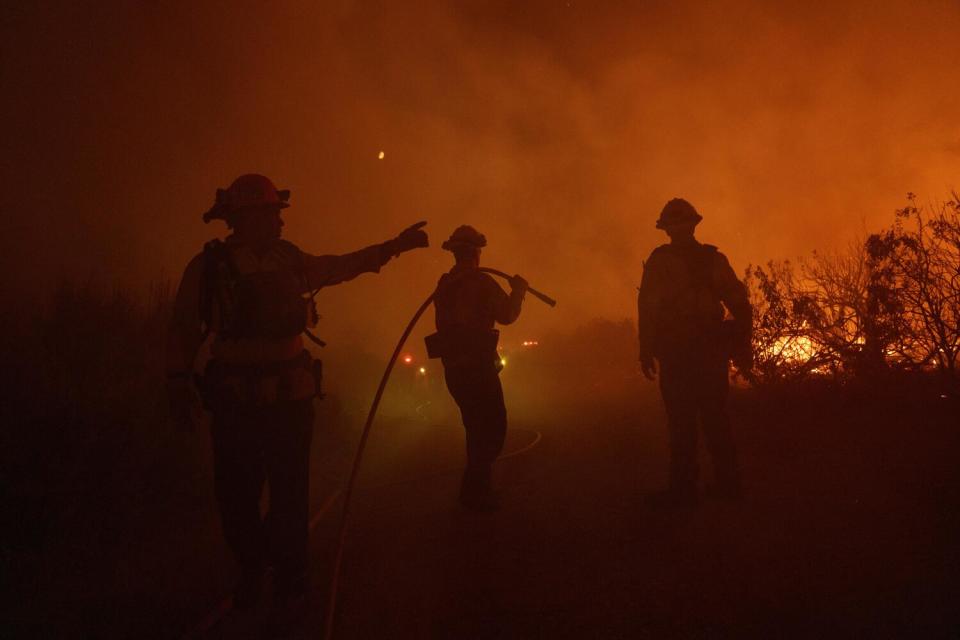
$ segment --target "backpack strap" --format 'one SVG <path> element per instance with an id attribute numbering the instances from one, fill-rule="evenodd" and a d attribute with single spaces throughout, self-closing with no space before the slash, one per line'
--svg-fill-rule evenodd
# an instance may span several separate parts
<path id="1" fill-rule="evenodd" d="M 317 309 L 315 297 L 319 292 L 321 288 L 311 289 L 310 283 L 307 274 L 305 262 L 302 252 L 297 250 L 295 254 L 295 270 L 301 282 L 303 290 L 309 292 L 309 302 L 306 310 L 308 315 L 307 325 L 315 325 L 318 321 L 320 317 Z M 303 333 L 308 339 L 321 348 L 327 346 L 326 342 L 320 338 L 310 330 L 310 326 L 304 326 Z"/>
<path id="2" fill-rule="evenodd" d="M 221 274 L 226 273 L 230 281 L 236 281 L 236 270 L 230 258 L 229 251 L 225 243 L 217 238 L 206 243 L 203 250 L 203 272 L 202 283 L 199 300 L 200 310 L 200 318 L 204 326 L 203 338 L 205 341 L 213 327 L 213 303 L 216 298 L 220 304 L 221 313 L 227 313 L 230 301 L 226 298 L 230 296 L 230 292 L 226 291 L 220 286 Z"/>

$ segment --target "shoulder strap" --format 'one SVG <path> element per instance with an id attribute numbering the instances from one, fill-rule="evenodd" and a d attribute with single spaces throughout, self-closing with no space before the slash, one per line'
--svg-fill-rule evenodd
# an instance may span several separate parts
<path id="1" fill-rule="evenodd" d="M 311 327 L 315 326 L 320 318 L 317 308 L 315 299 L 320 289 L 311 289 L 309 280 L 307 274 L 305 260 L 302 252 L 291 244 L 295 251 L 294 268 L 304 291 L 309 292 L 309 299 L 305 301 L 307 307 L 306 311 L 308 315 L 307 322 L 308 326 L 304 327 L 303 333 L 307 338 L 320 347 L 324 347 L 328 344 L 311 331 Z"/>
<path id="2" fill-rule="evenodd" d="M 204 325 L 204 340 L 208 336 L 212 328 L 213 310 L 213 303 L 218 293 L 218 274 L 224 266 L 232 279 L 236 276 L 235 269 L 230 258 L 228 249 L 225 243 L 217 238 L 206 243 L 203 250 L 203 272 L 200 296 L 200 318 Z"/>
<path id="3" fill-rule="evenodd" d="M 327 346 L 327 343 L 311 331 L 310 327 L 315 326 L 320 317 L 317 308 L 315 299 L 321 288 L 311 289 L 309 280 L 307 275 L 306 264 L 303 253 L 293 244 L 285 241 L 281 241 L 290 248 L 294 257 L 293 262 L 293 267 L 296 275 L 300 280 L 303 291 L 308 292 L 309 297 L 303 301 L 307 306 L 306 311 L 308 315 L 307 324 L 304 328 L 302 333 L 312 342 L 321 348 Z"/>

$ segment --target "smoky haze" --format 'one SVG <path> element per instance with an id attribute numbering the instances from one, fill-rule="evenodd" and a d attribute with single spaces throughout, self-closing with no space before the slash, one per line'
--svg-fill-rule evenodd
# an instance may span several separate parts
<path id="1" fill-rule="evenodd" d="M 380 273 L 321 293 L 322 333 L 329 339 L 386 349 L 451 259 L 438 246 L 456 225 L 470 222 L 489 237 L 483 263 L 524 276 L 561 301 L 554 312 L 531 299 L 514 337 L 573 327 L 594 316 L 631 317 L 643 259 L 664 237 L 652 226 L 663 202 L 678 195 L 689 199 L 705 217 L 698 234 L 727 253 L 735 267 L 835 246 L 863 230 L 885 224 L 908 190 L 933 198 L 948 194 L 960 167 L 960 85 L 955 80 L 960 51 L 960 9 L 955 2 L 859 3 L 813 8 L 807 3 L 600 3 L 570 2 L 399 3 L 331 2 L 100 4 L 97 11 L 63 2 L 3 11 L 4 150 L 5 286 L 18 293 L 45 290 L 61 276 L 138 288 L 163 274 L 175 278 L 204 241 L 226 230 L 199 220 L 215 192 L 241 173 L 259 171 L 293 192 L 284 236 L 312 253 L 340 253 L 387 239 L 415 220 L 428 219 L 433 247 L 401 257 Z"/>

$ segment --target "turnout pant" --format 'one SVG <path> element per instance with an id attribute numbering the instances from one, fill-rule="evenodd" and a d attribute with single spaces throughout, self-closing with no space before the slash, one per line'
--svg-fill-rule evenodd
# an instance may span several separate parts
<path id="1" fill-rule="evenodd" d="M 268 563 L 275 566 L 278 593 L 294 592 L 307 587 L 309 460 L 314 418 L 313 400 L 309 398 L 260 407 L 224 407 L 214 411 L 212 424 L 215 490 L 225 538 L 242 571 L 249 575 L 262 572 Z M 269 509 L 265 518 L 261 516 L 260 501 L 265 481 L 269 486 Z"/>
<path id="2" fill-rule="evenodd" d="M 704 354 L 688 354 L 660 358 L 660 387 L 668 419 L 670 451 L 670 490 L 689 495 L 697 493 L 698 475 L 697 449 L 698 439 L 698 422 L 704 433 L 707 447 L 712 459 L 718 489 L 738 490 L 740 481 L 736 452 L 729 418 L 726 411 L 726 402 L 729 390 L 728 366 L 726 357 Z"/>
<path id="3" fill-rule="evenodd" d="M 477 495 L 490 490 L 492 465 L 503 449 L 506 431 L 506 410 L 498 371 L 492 359 L 485 359 L 482 363 L 449 365 L 445 363 L 445 378 L 448 389 L 460 409 L 466 436 L 467 466 L 463 477 L 462 494 L 468 496 Z"/>

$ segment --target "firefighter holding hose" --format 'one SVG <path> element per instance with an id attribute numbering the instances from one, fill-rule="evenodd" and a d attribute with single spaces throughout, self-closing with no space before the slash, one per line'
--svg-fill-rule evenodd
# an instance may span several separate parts
<path id="1" fill-rule="evenodd" d="M 235 609 L 253 608 L 259 600 L 268 563 L 275 567 L 275 602 L 280 610 L 302 601 L 307 590 L 309 454 L 314 420 L 313 397 L 319 394 L 319 368 L 304 348 L 302 336 L 315 318 L 311 292 L 349 280 L 363 273 L 377 273 L 390 259 L 412 249 L 429 246 L 423 223 L 413 225 L 391 240 L 342 255 L 310 255 L 281 237 L 281 211 L 288 206 L 289 191 L 278 189 L 263 175 L 251 174 L 238 177 L 227 189 L 218 189 L 213 207 L 204 215 L 204 221 L 223 220 L 233 232 L 224 240 L 213 240 L 188 264 L 177 292 L 168 338 L 167 388 L 173 420 L 188 427 L 199 399 L 212 414 L 215 489 L 224 535 L 241 571 L 233 602 Z M 193 367 L 200 346 L 212 332 L 211 358 L 197 386 L 194 382 Z M 270 486 L 269 515 L 261 518 L 260 499 L 265 481 Z"/>
<path id="2" fill-rule="evenodd" d="M 528 285 L 521 276 L 510 277 L 511 294 L 507 294 L 492 277 L 479 269 L 480 253 L 487 239 L 473 227 L 465 225 L 457 228 L 441 247 L 454 253 L 455 266 L 440 278 L 434 301 L 437 333 L 427 337 L 428 355 L 441 358 L 447 387 L 460 410 L 466 434 L 467 462 L 461 485 L 460 502 L 465 508 L 480 511 L 495 510 L 499 505 L 491 486 L 492 465 L 502 450 L 506 432 L 506 412 L 499 374 L 501 367 L 497 347 L 499 333 L 495 328 L 496 324 L 510 325 L 518 318 Z"/>

